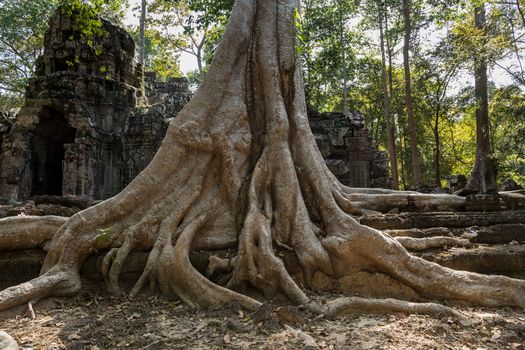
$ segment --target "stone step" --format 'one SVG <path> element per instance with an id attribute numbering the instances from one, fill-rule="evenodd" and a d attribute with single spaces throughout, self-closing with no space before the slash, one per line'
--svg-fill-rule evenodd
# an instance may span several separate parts
<path id="1" fill-rule="evenodd" d="M 501 274 L 521 278 L 525 278 L 525 244 L 517 244 L 515 245 L 482 245 L 469 248 L 452 248 L 446 251 L 434 252 L 427 252 L 419 254 L 422 258 L 456 270 L 462 270 L 487 274 Z"/>
<path id="2" fill-rule="evenodd" d="M 439 227 L 458 228 L 489 226 L 503 224 L 525 224 L 525 210 L 517 210 L 513 211 L 481 212 L 411 212 L 396 214 L 368 214 L 359 218 L 360 223 L 380 230 L 393 229 L 411 229 L 416 228 L 423 229 Z"/>
<path id="3" fill-rule="evenodd" d="M 414 228 L 410 229 L 384 230 L 384 232 L 394 237 L 405 237 L 420 238 L 442 236 L 453 236 L 466 238 L 475 243 L 479 243 L 502 244 L 509 243 L 514 241 L 519 242 L 525 242 L 525 224 L 499 224 L 501 225 L 496 225 L 481 227 L 476 226 L 464 228 L 454 228 L 440 227 L 425 229 Z"/>

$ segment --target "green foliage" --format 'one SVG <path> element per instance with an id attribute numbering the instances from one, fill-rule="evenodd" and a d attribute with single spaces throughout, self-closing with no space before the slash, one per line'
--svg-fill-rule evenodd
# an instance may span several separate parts
<path id="1" fill-rule="evenodd" d="M 36 61 L 42 51 L 44 36 L 47 29 L 47 19 L 57 5 L 57 0 L 43 0 L 39 1 L 27 0 L 4 0 L 0 4 L 0 110 L 6 110 L 20 105 L 27 80 L 33 73 Z"/>
<path id="2" fill-rule="evenodd" d="M 125 1 L 121 0 L 90 0 L 88 4 L 82 0 L 60 0 L 59 5 L 59 10 L 64 14 L 73 18 L 73 32 L 71 39 L 77 36 L 95 51 L 96 56 L 102 54 L 102 47 L 100 43 L 100 39 L 105 37 L 109 34 L 104 30 L 101 19 L 103 16 L 118 23 L 119 20 L 123 15 Z"/>
<path id="3" fill-rule="evenodd" d="M 491 92 L 490 114 L 492 127 L 492 143 L 494 151 L 494 155 L 498 163 L 498 180 L 502 181 L 507 178 L 512 178 L 519 183 L 525 184 L 525 95 L 518 85 L 510 85 L 509 86 L 498 88 L 494 88 Z"/>
<path id="4" fill-rule="evenodd" d="M 504 68 L 516 82 L 514 86 L 491 89 L 491 120 L 493 131 L 492 140 L 499 171 L 499 180 L 510 177 L 524 182 L 523 149 L 524 140 L 522 127 L 510 127 L 524 124 L 523 102 L 525 85 L 525 64 L 521 64 L 522 38 L 525 33 L 525 17 L 521 16 L 515 3 L 485 2 L 487 10 L 487 29 L 483 32 L 473 26 L 474 7 L 480 5 L 482 1 L 411 0 L 413 35 L 411 46 L 412 89 L 418 132 L 419 151 L 423 162 L 424 177 L 427 183 L 435 183 L 438 163 L 442 179 L 454 174 L 470 174 L 475 157 L 475 103 L 471 77 L 474 58 L 482 56 L 493 67 Z M 402 187 L 409 183 L 411 162 L 404 98 L 404 74 L 401 57 L 403 26 L 400 0 L 366 0 L 356 3 L 346 0 L 303 0 L 300 34 L 301 39 L 299 52 L 303 58 L 308 103 L 313 108 L 323 111 L 342 111 L 343 75 L 350 82 L 348 96 L 350 108 L 364 112 L 367 127 L 382 149 L 386 149 L 386 137 L 381 80 L 381 57 L 378 45 L 378 19 L 389 24 L 384 36 L 392 59 L 392 67 L 387 63 L 387 68 L 392 74 L 390 107 L 396 123 L 396 141 Z M 501 61 L 513 59 L 515 64 L 506 67 Z M 341 53 L 343 47 L 346 53 L 344 63 Z M 339 26 L 342 11 L 344 27 Z"/>
<path id="5" fill-rule="evenodd" d="M 234 0 L 153 0 L 147 9 L 151 15 L 148 21 L 148 27 L 159 31 L 171 45 L 173 54 L 178 55 L 185 53 L 195 56 L 198 68 L 198 75 L 197 82 L 201 81 L 206 71 L 205 66 L 210 63 L 225 28 Z"/>
<path id="6" fill-rule="evenodd" d="M 177 63 L 179 56 L 179 52 L 178 47 L 180 43 L 178 38 L 167 35 L 160 31 L 155 29 L 145 29 L 145 71 L 152 71 L 156 72 L 158 77 L 165 79 L 169 77 L 180 77 L 181 75 L 180 68 Z M 135 42 L 138 42 L 139 34 L 138 28 L 133 28 L 129 31 Z"/>

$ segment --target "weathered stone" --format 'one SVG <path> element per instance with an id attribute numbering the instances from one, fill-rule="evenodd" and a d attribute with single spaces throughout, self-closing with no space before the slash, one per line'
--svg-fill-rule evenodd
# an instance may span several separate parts
<path id="1" fill-rule="evenodd" d="M 9 273 L 0 273 L 0 288 L 3 289 L 15 284 L 26 282 L 38 276 L 41 267 L 45 258 L 45 253 L 39 249 L 32 250 L 4 251 L 0 252 L 0 271 L 9 271 Z"/>
<path id="2" fill-rule="evenodd" d="M 357 294 L 361 296 L 376 298 L 378 297 L 383 298 L 388 297 L 406 300 L 411 300 L 416 301 L 421 299 L 417 293 L 413 289 L 391 277 L 381 273 L 373 273 L 360 271 L 338 279 L 338 289 L 346 295 L 352 295 Z M 381 285 L 380 289 L 376 288 Z"/>
<path id="3" fill-rule="evenodd" d="M 27 201 L 15 206 L 9 206 L 6 208 L 7 214 L 7 216 L 28 215 L 35 216 L 39 216 L 43 215 L 43 211 L 42 211 L 38 209 L 33 201 Z"/>
<path id="4" fill-rule="evenodd" d="M 347 163 L 343 160 L 328 159 L 327 158 L 326 163 L 331 172 L 338 177 L 341 176 L 347 175 L 350 170 Z"/>
<path id="5" fill-rule="evenodd" d="M 505 205 L 506 209 L 513 210 L 525 209 L 525 195 L 521 193 L 516 193 L 520 191 L 518 190 L 514 192 L 500 192 L 500 196 L 502 200 Z"/>
<path id="6" fill-rule="evenodd" d="M 481 227 L 476 230 L 471 230 L 474 234 L 470 241 L 477 243 L 500 243 L 509 243 L 513 241 L 520 242 L 525 242 L 525 224 L 501 224 L 499 225 Z"/>
<path id="7" fill-rule="evenodd" d="M 35 76 L 28 81 L 25 105 L 14 120 L 12 114 L 0 114 L 0 195 L 9 201 L 20 202 L 38 195 L 79 196 L 89 199 L 105 199 L 118 193 L 149 164 L 163 139 L 170 119 L 175 117 L 189 99 L 190 93 L 186 78 L 159 81 L 154 73 L 143 73 L 142 67 L 134 62 L 135 43 L 126 31 L 104 20 L 101 25 L 108 34 L 96 42 L 104 49 L 98 54 L 71 31 L 74 19 L 58 12 L 50 21 L 50 29 L 46 35 L 43 55 L 36 62 Z M 378 151 L 364 127 L 364 116 L 357 111 L 345 116 L 340 113 L 317 113 L 309 110 L 309 119 L 318 145 L 330 168 L 344 184 L 357 187 L 391 187 L 388 172 L 388 160 L 385 153 Z M 57 213 L 59 203 L 46 202 L 46 212 Z M 64 215 L 71 214 L 71 210 L 63 210 Z"/>
<path id="8" fill-rule="evenodd" d="M 86 209 L 88 207 L 92 205 L 92 200 L 84 197 L 72 196 L 56 196 L 47 195 L 43 196 L 35 196 L 31 198 L 37 206 L 43 204 L 53 205 L 57 205 L 65 207 L 74 208 Z"/>
<path id="9" fill-rule="evenodd" d="M 523 188 L 522 186 L 517 183 L 517 182 L 510 178 L 506 179 L 505 179 L 500 187 L 500 191 L 509 191 L 522 190 Z"/>
<path id="10" fill-rule="evenodd" d="M 309 122 L 318 147 L 329 168 L 343 184 L 355 187 L 381 187 L 390 188 L 391 182 L 389 175 L 388 160 L 385 152 L 380 152 L 368 134 L 368 130 L 364 128 L 364 116 L 358 112 L 352 112 L 347 118 L 341 113 L 318 113 L 309 109 Z"/>
<path id="11" fill-rule="evenodd" d="M 437 254 L 428 252 L 420 255 L 428 260 L 453 269 L 469 271 L 487 274 L 520 274 L 522 277 L 525 270 L 525 245 L 511 245 L 503 246 L 480 246 L 473 248 L 454 248 Z"/>
<path id="12" fill-rule="evenodd" d="M 501 209 L 500 197 L 496 195 L 470 195 L 466 197 L 465 210 L 470 211 L 496 211 Z"/>
<path id="13" fill-rule="evenodd" d="M 381 230 L 392 229 L 405 229 L 418 228 L 423 229 L 437 227 L 459 227 L 486 226 L 502 224 L 525 224 L 525 211 L 519 211 L 472 212 L 412 212 L 397 214 L 380 214 L 364 215 L 359 219 L 360 223 Z"/>
<path id="14" fill-rule="evenodd" d="M 458 191 L 466 186 L 467 182 L 467 177 L 464 175 L 460 174 L 458 175 L 454 175 L 447 178 L 447 187 L 453 192 Z"/>
<path id="15" fill-rule="evenodd" d="M 3 331 L 0 331 L 0 350 L 18 350 L 19 348 L 17 342 L 7 333 Z"/>

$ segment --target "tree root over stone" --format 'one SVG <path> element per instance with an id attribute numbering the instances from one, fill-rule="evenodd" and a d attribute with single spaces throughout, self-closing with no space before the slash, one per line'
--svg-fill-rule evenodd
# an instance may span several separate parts
<path id="1" fill-rule="evenodd" d="M 329 303 L 327 307 L 313 303 L 304 291 L 304 286 L 293 279 L 279 255 L 280 248 L 293 251 L 299 263 L 306 287 L 317 271 L 336 279 L 361 271 L 381 272 L 412 288 L 426 298 L 456 300 L 482 305 L 525 307 L 525 281 L 499 276 L 488 276 L 449 269 L 411 255 L 398 240 L 375 229 L 359 224 L 350 214 L 370 211 L 385 211 L 401 205 L 448 210 L 462 205 L 463 199 L 452 196 L 422 195 L 384 190 L 352 189 L 341 185 L 329 170 L 317 148 L 308 124 L 301 74 L 295 51 L 295 2 L 280 0 L 236 0 L 228 27 L 204 82 L 191 101 L 171 123 L 161 147 L 149 166 L 119 194 L 62 222 L 58 219 L 39 230 L 36 219 L 1 221 L 0 247 L 24 247 L 41 244 L 42 236 L 52 238 L 40 276 L 28 282 L 0 292 L 0 311 L 52 295 L 68 295 L 81 291 L 80 268 L 87 257 L 99 251 L 108 251 L 103 263 L 103 271 L 108 289 L 115 294 L 123 293 L 118 281 L 124 261 L 131 251 L 150 251 L 144 271 L 131 291 L 134 296 L 147 284 L 167 297 L 180 298 L 191 307 L 202 308 L 236 302 L 249 309 L 261 306 L 261 299 L 284 295 L 291 303 L 304 305 L 314 312 L 334 315 L 349 309 L 390 312 L 394 311 L 459 315 L 449 308 L 435 304 L 413 304 L 401 301 L 351 298 Z M 231 278 L 223 285 L 219 285 L 199 273 L 189 262 L 191 250 L 230 251 L 230 259 L 212 258 L 208 274 L 225 272 Z M 19 232 L 23 232 L 31 244 L 12 243 Z"/>

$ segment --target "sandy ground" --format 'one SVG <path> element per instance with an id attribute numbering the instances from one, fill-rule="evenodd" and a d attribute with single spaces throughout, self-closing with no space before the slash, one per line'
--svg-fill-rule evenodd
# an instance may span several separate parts
<path id="1" fill-rule="evenodd" d="M 472 324 L 464 325 L 451 318 L 395 314 L 385 315 L 352 315 L 332 320 L 316 317 L 301 309 L 287 306 L 266 305 L 254 313 L 243 311 L 237 304 L 216 310 L 192 311 L 179 302 L 173 302 L 154 297 L 142 297 L 132 300 L 110 296 L 101 291 L 101 287 L 92 285 L 90 290 L 71 298 L 48 299 L 35 307 L 36 317 L 32 319 L 22 314 L 3 315 L 4 319 L 0 320 L 0 329 L 10 333 L 23 349 L 86 349 L 91 350 L 114 349 L 466 349 L 525 349 L 525 311 L 513 309 L 486 309 L 454 306 L 472 319 Z M 334 296 L 316 296 L 320 301 Z"/>

